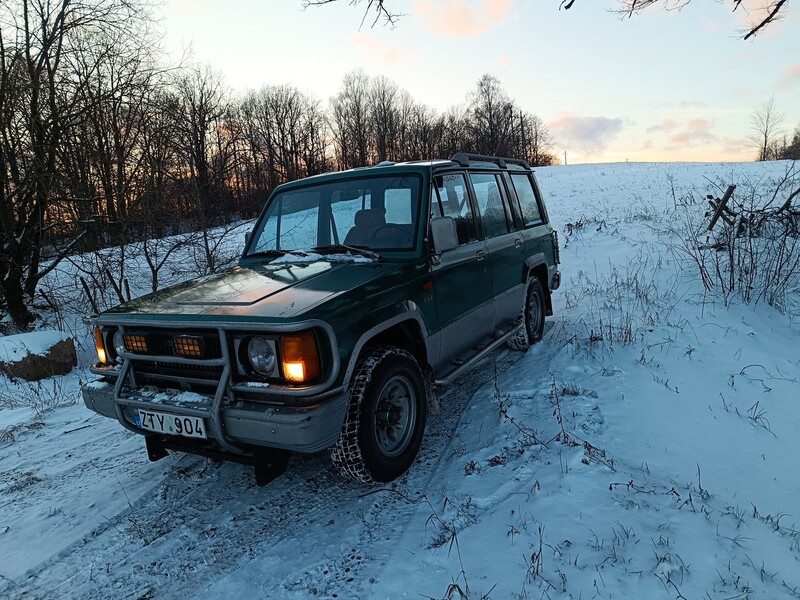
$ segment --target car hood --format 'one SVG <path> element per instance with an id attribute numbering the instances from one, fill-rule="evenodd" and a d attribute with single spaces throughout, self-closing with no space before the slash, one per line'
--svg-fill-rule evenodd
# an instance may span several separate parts
<path id="1" fill-rule="evenodd" d="M 340 263 L 318 261 L 312 263 L 269 265 L 254 267 L 236 267 L 226 271 L 185 282 L 137 299 L 103 313 L 101 320 L 114 320 L 122 315 L 134 318 L 159 317 L 196 318 L 200 320 L 223 317 L 286 320 L 300 316 L 314 306 L 334 296 L 344 293 L 396 268 L 389 264 L 376 262 Z"/>

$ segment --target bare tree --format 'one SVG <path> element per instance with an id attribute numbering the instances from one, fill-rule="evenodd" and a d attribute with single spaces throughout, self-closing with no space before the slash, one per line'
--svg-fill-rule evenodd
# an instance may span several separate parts
<path id="1" fill-rule="evenodd" d="M 182 179 L 188 208 L 193 215 L 195 228 L 200 231 L 207 272 L 214 273 L 217 269 L 216 250 L 219 245 L 210 231 L 215 225 L 219 225 L 221 216 L 228 217 L 228 192 L 226 184 L 234 142 L 225 130 L 225 120 L 229 107 L 221 75 L 205 67 L 192 70 L 178 81 L 172 111 L 178 137 L 176 142 L 184 173 Z"/>
<path id="2" fill-rule="evenodd" d="M 795 130 L 791 141 L 787 145 L 783 152 L 782 159 L 787 159 L 796 160 L 800 159 L 800 125 Z"/>
<path id="3" fill-rule="evenodd" d="M 519 145 L 519 151 L 514 154 L 525 158 L 532 166 L 547 166 L 556 164 L 556 158 L 553 152 L 555 142 L 551 133 L 547 128 L 542 118 L 535 114 L 519 112 L 520 123 L 519 134 L 516 141 Z"/>
<path id="4" fill-rule="evenodd" d="M 341 89 L 331 100 L 330 105 L 334 144 L 338 163 L 341 169 L 347 169 L 359 166 L 365 166 L 370 162 L 371 154 L 370 141 L 369 100 L 370 78 L 362 71 L 356 71 L 346 74 Z"/>
<path id="5" fill-rule="evenodd" d="M 327 169 L 326 151 L 327 147 L 325 117 L 317 100 L 290 86 L 268 86 L 258 91 L 249 93 L 238 104 L 235 110 L 235 122 L 243 160 L 237 162 L 237 168 L 246 167 L 236 179 L 248 179 L 249 184 L 245 194 L 269 191 L 281 183 L 321 172 Z"/>
<path id="6" fill-rule="evenodd" d="M 497 78 L 485 73 L 479 80 L 476 87 L 471 96 L 470 111 L 471 149 L 476 153 L 491 155 L 509 155 L 512 144 L 512 131 L 515 107 L 508 96 Z"/>
<path id="7" fill-rule="evenodd" d="M 774 105 L 774 96 L 767 101 L 755 108 L 750 118 L 750 132 L 749 139 L 757 149 L 757 160 L 763 161 L 780 158 L 774 152 L 778 145 L 777 141 L 782 131 L 782 126 L 785 114 L 777 110 Z"/>
<path id="8" fill-rule="evenodd" d="M 0 164 L 0 226 L 3 242 L 0 248 L 0 297 L 14 322 L 20 328 L 28 327 L 34 317 L 29 308 L 39 282 L 72 248 L 76 240 L 51 250 L 49 260 L 43 262 L 43 253 L 53 228 L 69 217 L 57 200 L 73 195 L 72 183 L 62 169 L 65 144 L 71 130 L 85 121 L 100 99 L 87 100 L 86 91 L 90 83 L 88 75 L 98 69 L 97 61 L 84 62 L 85 39 L 134 39 L 143 44 L 137 26 L 148 15 L 144 6 L 135 0 L 11 0 L 0 4 Z"/>
<path id="9" fill-rule="evenodd" d="M 401 126 L 401 110 L 397 102 L 401 94 L 397 85 L 384 76 L 378 76 L 371 80 L 369 95 L 369 117 L 374 138 L 376 155 L 373 161 L 397 160 L 399 157 L 397 144 Z"/>

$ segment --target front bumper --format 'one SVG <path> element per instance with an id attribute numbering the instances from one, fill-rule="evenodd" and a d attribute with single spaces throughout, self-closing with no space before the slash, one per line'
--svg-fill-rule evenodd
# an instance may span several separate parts
<path id="1" fill-rule="evenodd" d="M 349 401 L 344 391 L 331 396 L 326 396 L 317 404 L 307 407 L 275 406 L 248 400 L 238 400 L 229 406 L 221 405 L 218 409 L 218 427 L 207 427 L 210 433 L 208 443 L 230 452 L 248 452 L 243 446 L 256 446 L 274 448 L 303 453 L 312 453 L 320 451 L 333 444 L 339 436 Z M 125 389 L 125 393 L 115 402 L 115 385 L 101 379 L 82 385 L 81 389 L 85 405 L 90 409 L 102 415 L 119 420 L 127 428 L 143 435 L 153 435 L 153 432 L 137 427 L 133 412 L 138 408 L 180 415 L 200 416 L 205 419 L 208 426 L 212 420 L 214 398 L 210 396 L 204 397 L 205 401 L 195 401 L 189 406 L 180 403 L 177 395 L 170 398 L 168 394 L 159 394 L 158 402 L 154 402 L 151 394 L 144 390 Z"/>

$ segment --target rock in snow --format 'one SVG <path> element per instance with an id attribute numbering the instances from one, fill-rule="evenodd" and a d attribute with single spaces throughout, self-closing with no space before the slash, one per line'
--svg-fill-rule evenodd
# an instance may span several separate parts
<path id="1" fill-rule="evenodd" d="M 69 373 L 77 363 L 77 357 L 75 348 L 72 338 L 65 333 L 53 330 L 46 330 L 29 333 L 0 337 L 0 373 L 12 378 L 20 378 L 28 380 L 38 380 L 53 376 Z"/>

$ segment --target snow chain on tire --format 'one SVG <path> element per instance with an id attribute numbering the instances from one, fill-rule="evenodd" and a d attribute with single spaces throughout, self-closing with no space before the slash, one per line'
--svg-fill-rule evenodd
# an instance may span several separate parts
<path id="1" fill-rule="evenodd" d="M 410 361 L 417 370 L 419 376 L 416 382 L 423 396 L 416 399 L 420 406 L 415 419 L 425 421 L 425 388 L 422 373 L 414 357 L 408 351 L 392 346 L 383 346 L 373 349 L 365 358 L 360 359 L 349 386 L 350 397 L 347 411 L 341 433 L 334 445 L 329 448 L 329 454 L 334 465 L 341 474 L 354 481 L 364 483 L 376 483 L 377 481 L 370 472 L 367 459 L 360 443 L 362 414 L 367 400 L 371 401 L 366 395 L 376 371 L 384 360 L 393 356 Z M 409 445 L 415 455 L 419 445 L 419 441 L 413 435 Z M 419 426 L 416 422 L 410 426 L 414 429 Z"/>
<path id="2" fill-rule="evenodd" d="M 534 287 L 537 283 L 539 288 L 542 292 L 540 300 L 542 306 L 540 318 L 543 327 L 544 315 L 544 292 L 538 279 L 532 275 L 528 283 L 521 313 L 521 325 L 516 335 L 510 338 L 507 343 L 512 350 L 525 351 L 532 345 L 541 341 L 541 336 L 537 339 L 531 339 L 528 330 L 527 314 L 529 298 L 533 291 Z"/>

